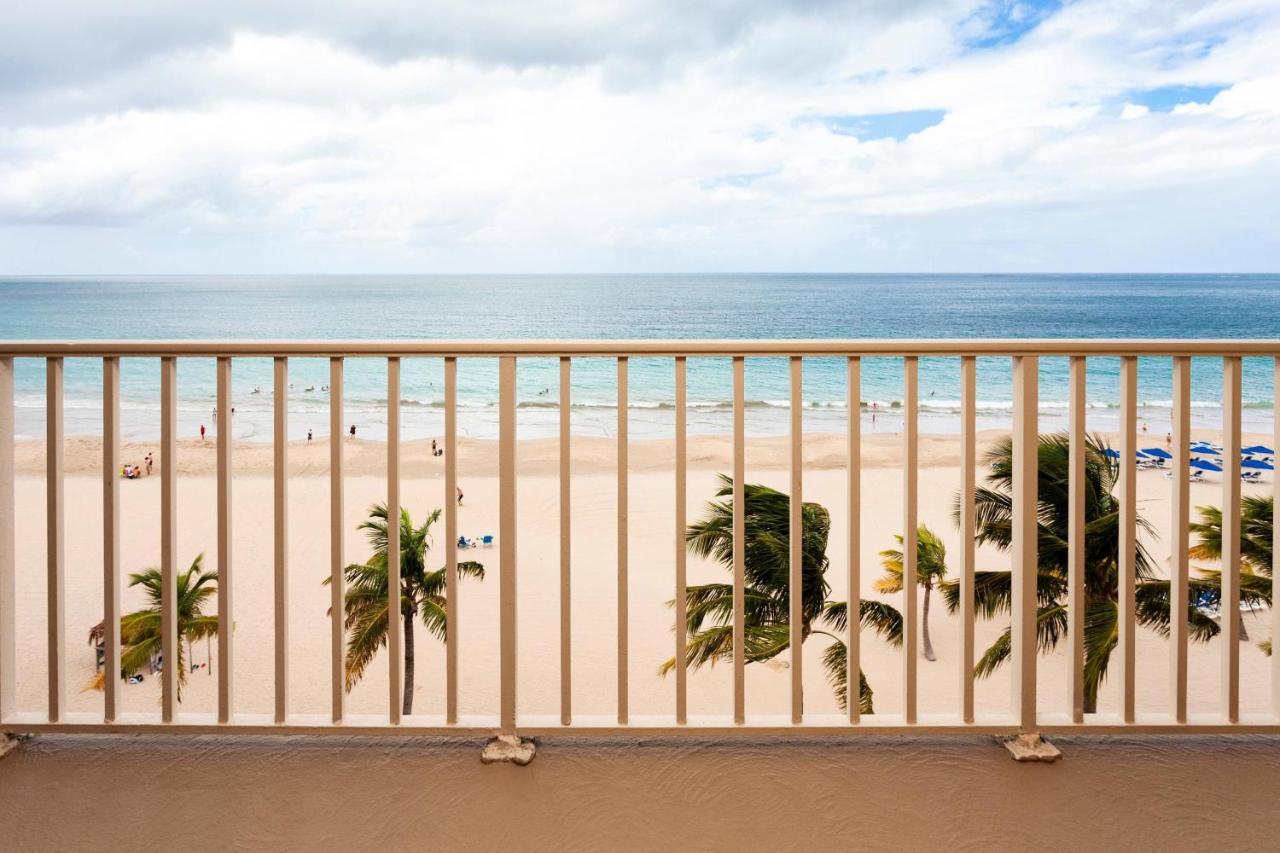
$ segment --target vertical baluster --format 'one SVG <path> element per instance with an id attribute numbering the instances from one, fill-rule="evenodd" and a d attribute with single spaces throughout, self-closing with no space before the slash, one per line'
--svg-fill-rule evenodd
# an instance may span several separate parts
<path id="1" fill-rule="evenodd" d="M 117 696 L 120 679 L 120 550 L 119 543 L 120 521 L 119 489 L 120 473 L 119 376 L 120 365 L 117 357 L 105 357 L 102 362 L 103 380 L 103 621 L 104 722 L 114 722 L 118 713 Z"/>
<path id="2" fill-rule="evenodd" d="M 1038 551 L 1037 534 L 1038 477 L 1038 360 L 1035 356 L 1015 356 L 1013 361 L 1014 398 L 1013 465 L 1012 594 L 1012 660 L 1015 670 L 1012 680 L 1012 710 L 1018 725 L 1023 731 L 1034 731 L 1036 726 L 1036 647 Z"/>
<path id="3" fill-rule="evenodd" d="M 917 589 L 918 535 L 918 356 L 904 357 L 904 416 L 903 563 L 903 676 L 903 695 L 904 723 L 915 724 L 917 717 L 917 660 L 918 638 Z"/>
<path id="4" fill-rule="evenodd" d="M 274 699 L 275 723 L 286 723 L 288 711 L 288 513 L 288 358 L 277 356 L 274 360 L 273 422 L 274 468 L 273 472 L 274 562 Z"/>
<path id="5" fill-rule="evenodd" d="M 628 411 L 628 361 L 624 356 L 617 359 L 617 402 L 618 414 L 617 479 L 617 681 L 618 724 L 626 725 L 629 719 L 628 605 L 629 582 L 628 577 Z"/>
<path id="6" fill-rule="evenodd" d="M 860 723 L 860 692 L 861 680 L 860 657 L 860 550 L 861 546 L 860 483 L 861 432 L 860 415 L 860 357 L 852 356 L 847 359 L 847 412 L 848 416 L 847 459 L 848 560 L 847 569 L 846 684 L 847 715 L 851 724 Z"/>
<path id="7" fill-rule="evenodd" d="M 1188 645 L 1189 635 L 1188 585 L 1189 571 L 1188 546 L 1190 513 L 1189 464 L 1191 359 L 1180 355 L 1173 360 L 1172 436 L 1174 459 L 1172 470 L 1172 523 L 1170 547 L 1170 601 L 1171 683 L 1172 714 L 1176 722 L 1185 723 L 1187 718 Z"/>
<path id="8" fill-rule="evenodd" d="M 1119 680 L 1122 691 L 1122 720 L 1128 724 L 1135 719 L 1136 655 L 1136 616 L 1135 605 L 1137 541 L 1136 537 L 1137 365 L 1136 356 L 1122 357 L 1120 381 L 1121 407 L 1121 430 L 1119 494 L 1120 511 L 1118 593 L 1117 608 L 1118 612 Z"/>
<path id="9" fill-rule="evenodd" d="M 974 721 L 974 704 L 975 600 L 974 585 L 976 546 L 975 490 L 976 486 L 976 357 L 964 355 L 961 359 L 961 444 L 960 531 L 962 546 L 960 589 L 961 640 L 960 673 L 961 719 L 968 724 Z"/>
<path id="10" fill-rule="evenodd" d="M 334 724 L 342 723 L 345 715 L 344 618 L 345 580 L 344 573 L 344 548 L 343 413 L 343 373 L 344 363 L 342 357 L 331 357 L 330 362 L 330 555 L 331 659 L 331 717 Z"/>
<path id="11" fill-rule="evenodd" d="M 403 707 L 404 684 L 403 679 L 403 641 L 401 594 L 401 550 L 399 546 L 400 490 L 400 403 L 401 363 L 399 357 L 387 357 L 387 500 L 388 532 L 395 539 L 389 538 L 387 553 L 388 601 L 389 614 L 387 647 L 388 655 L 389 720 L 392 725 L 400 724 L 402 712 L 408 712 Z"/>
<path id="12" fill-rule="evenodd" d="M 1241 453 L 1241 377 L 1242 361 L 1240 357 L 1224 357 L 1223 362 L 1223 414 L 1222 577 L 1220 619 L 1222 650 L 1222 710 L 1226 722 L 1234 723 L 1239 721 L 1239 647 L 1240 643 L 1241 509 L 1240 469 Z"/>
<path id="13" fill-rule="evenodd" d="M 1276 566 L 1274 555 L 1280 553 L 1280 525 L 1275 525 L 1273 520 L 1272 606 L 1271 611 L 1273 647 L 1271 659 L 1272 703 L 1272 715 L 1280 720 L 1280 566 Z M 1280 412 L 1273 401 L 1273 450 L 1280 451 Z M 1276 389 L 1280 389 L 1280 358 L 1274 358 L 1273 363 L 1273 398 L 1276 398 Z M 1273 473 L 1273 507 L 1280 504 L 1280 478 Z M 3 473 L 0 471 L 0 484 L 3 484 Z M 0 618 L 0 631 L 4 621 Z M 0 564 L 4 560 L 0 556 Z"/>
<path id="14" fill-rule="evenodd" d="M 48 715 L 50 722 L 60 722 L 65 711 L 66 695 L 64 680 L 65 666 L 65 529 L 64 506 L 64 412 L 63 407 L 64 367 L 63 358 L 48 358 L 47 363 L 47 467 L 46 471 L 47 493 L 47 610 L 48 646 Z"/>
<path id="15" fill-rule="evenodd" d="M 559 362 L 560 370 L 559 434 L 560 540 L 560 650 L 561 725 L 569 726 L 572 722 L 571 587 L 571 357 L 561 357 Z"/>
<path id="16" fill-rule="evenodd" d="M 514 357 L 504 356 L 499 359 L 499 511 L 500 547 L 499 551 L 500 573 L 500 725 L 502 733 L 514 733 L 517 720 L 517 622 L 516 486 L 516 361 Z"/>
<path id="17" fill-rule="evenodd" d="M 1068 579 L 1069 703 L 1068 711 L 1073 722 L 1083 722 L 1084 701 L 1083 690 L 1085 604 L 1084 581 L 1086 544 L 1085 539 L 1085 469 L 1087 455 L 1086 422 L 1086 390 L 1087 362 L 1084 356 L 1071 356 L 1070 360 L 1069 389 Z"/>
<path id="18" fill-rule="evenodd" d="M 232 366 L 230 357 L 218 357 L 217 362 L 217 407 L 218 413 L 217 440 L 217 542 L 219 575 L 217 589 L 218 623 L 218 721 L 225 724 L 231 721 L 233 704 L 234 669 L 233 640 L 234 635 L 231 500 L 232 446 L 233 442 L 232 403 Z"/>
<path id="19" fill-rule="evenodd" d="M 10 719 L 14 713 L 15 701 L 16 632 L 15 613 L 15 556 L 14 415 L 14 360 L 10 357 L 0 357 L 0 722 Z"/>
<path id="20" fill-rule="evenodd" d="M 745 506 L 744 489 L 745 467 L 745 365 L 743 357 L 734 357 L 733 362 L 733 492 L 732 496 L 733 514 L 733 652 L 734 722 L 739 725 L 745 723 L 745 602 Z"/>
<path id="21" fill-rule="evenodd" d="M 445 404 L 445 478 L 444 483 L 447 620 L 446 629 L 446 722 L 451 725 L 458 722 L 458 646 L 460 611 L 457 559 L 457 429 L 456 393 L 457 389 L 457 359 L 449 356 L 444 362 Z"/>
<path id="22" fill-rule="evenodd" d="M 686 357 L 680 356 L 675 359 L 675 496 L 674 507 L 675 529 L 675 588 L 674 592 L 675 612 L 676 723 L 683 726 L 687 721 L 687 668 L 686 664 L 687 618 L 686 598 L 687 592 L 687 571 L 685 537 L 687 518 L 686 492 L 687 482 L 687 444 L 686 440 L 687 420 L 686 402 L 687 392 L 687 374 Z"/>
<path id="23" fill-rule="evenodd" d="M 177 359 L 171 356 L 161 358 L 161 569 L 162 653 L 164 665 L 161 677 L 162 687 L 162 722 L 174 722 L 178 680 L 177 583 L 176 523 L 177 519 L 177 461 L 176 414 Z"/>
<path id="24" fill-rule="evenodd" d="M 796 726 L 803 721 L 803 679 L 802 674 L 803 652 L 803 488 L 803 412 L 802 403 L 803 359 L 797 355 L 789 358 L 790 374 L 790 486 L 789 521 L 789 638 L 791 665 L 791 720 Z"/>

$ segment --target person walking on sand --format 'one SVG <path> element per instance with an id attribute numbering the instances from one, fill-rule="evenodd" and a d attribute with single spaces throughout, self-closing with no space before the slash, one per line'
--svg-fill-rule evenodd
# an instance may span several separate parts
<path id="1" fill-rule="evenodd" d="M 201 424 L 199 429 L 201 441 L 205 442 L 206 428 L 204 424 Z"/>
<path id="2" fill-rule="evenodd" d="M 307 442 L 311 442 L 313 437 L 313 433 L 311 429 L 308 429 L 307 434 Z"/>
<path id="3" fill-rule="evenodd" d="M 353 440 L 356 436 L 356 425 L 352 424 L 349 430 L 350 436 Z"/>
<path id="4" fill-rule="evenodd" d="M 463 492 L 459 486 L 456 490 L 457 494 L 457 502 L 460 507 L 463 502 Z"/>
<path id="5" fill-rule="evenodd" d="M 153 463 L 153 458 L 151 453 L 149 452 L 144 459 L 146 474 L 148 476 L 152 475 Z"/>

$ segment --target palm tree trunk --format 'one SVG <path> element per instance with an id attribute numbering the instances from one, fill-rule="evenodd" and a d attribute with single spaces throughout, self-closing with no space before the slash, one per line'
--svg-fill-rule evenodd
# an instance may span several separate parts
<path id="1" fill-rule="evenodd" d="M 403 613 L 404 625 L 403 639 L 404 647 L 404 675 L 402 714 L 407 715 L 412 713 L 414 682 L 414 615 L 412 611 Z"/>
<path id="2" fill-rule="evenodd" d="M 930 596 L 932 588 L 932 581 L 925 586 L 922 613 L 922 631 L 923 653 L 925 658 L 930 661 L 935 661 L 936 657 L 931 642 L 929 629 Z"/>

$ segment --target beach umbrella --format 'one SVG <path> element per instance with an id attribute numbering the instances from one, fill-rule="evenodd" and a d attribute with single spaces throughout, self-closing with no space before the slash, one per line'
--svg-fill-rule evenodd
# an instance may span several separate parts
<path id="1" fill-rule="evenodd" d="M 1202 445 L 1198 446 L 1193 446 L 1190 448 L 1190 452 L 1195 455 L 1201 455 L 1220 456 L 1221 454 L 1218 450 L 1206 445 Z"/>
<path id="2" fill-rule="evenodd" d="M 1117 451 L 1111 448 L 1107 448 L 1102 451 L 1106 457 L 1110 459 L 1121 459 L 1121 454 Z"/>
<path id="3" fill-rule="evenodd" d="M 1161 459 L 1173 459 L 1172 455 L 1163 449 L 1156 447 L 1143 449 L 1141 452 L 1148 456 Z"/>
<path id="4" fill-rule="evenodd" d="M 1200 459 L 1192 459 L 1189 463 L 1191 467 L 1210 472 L 1222 472 L 1223 469 L 1219 466 L 1206 460 Z"/>
<path id="5" fill-rule="evenodd" d="M 1250 458 L 1246 458 L 1240 462 L 1241 468 L 1245 468 L 1270 471 L 1274 470 L 1274 466 L 1263 461 Z"/>
<path id="6" fill-rule="evenodd" d="M 1274 450 L 1263 445 L 1256 445 L 1244 448 L 1243 448 L 1242 453 L 1248 454 L 1267 455 L 1274 455 Z"/>

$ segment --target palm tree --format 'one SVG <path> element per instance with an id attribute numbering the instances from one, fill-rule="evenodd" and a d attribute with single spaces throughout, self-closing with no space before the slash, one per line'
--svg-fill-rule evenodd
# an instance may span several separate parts
<path id="1" fill-rule="evenodd" d="M 1241 592 L 1246 602 L 1272 604 L 1273 496 L 1242 496 L 1240 518 Z M 1222 510 L 1212 506 L 1197 507 L 1201 521 L 1189 524 L 1190 531 L 1198 537 L 1198 541 L 1188 552 L 1192 559 L 1220 561 L 1222 556 Z M 1201 569 L 1200 574 L 1211 584 L 1198 603 L 1221 605 L 1221 572 Z M 1271 654 L 1272 646 L 1269 640 L 1259 644 L 1265 653 Z M 1241 619 L 1241 640 L 1247 640 L 1248 636 Z"/>
<path id="2" fill-rule="evenodd" d="M 790 639 L 789 608 L 789 496 L 764 485 L 744 484 L 744 657 L 748 663 L 768 661 L 788 648 Z M 834 631 L 842 631 L 847 623 L 847 603 L 826 601 L 830 588 L 824 576 L 829 564 L 826 552 L 831 517 L 824 507 L 815 503 L 802 504 L 802 638 L 822 633 L 836 640 L 823 657 L 830 681 L 842 708 L 846 700 L 845 646 L 838 636 L 815 626 L 820 623 Z M 686 631 L 692 636 L 686 648 L 686 664 L 693 668 L 733 658 L 733 583 L 711 583 L 686 588 Z M 733 567 L 733 482 L 722 474 L 717 497 L 729 499 L 707 503 L 707 518 L 688 527 L 685 544 L 694 556 L 714 559 L 732 573 Z M 862 601 L 860 611 L 861 624 L 872 627 L 896 645 L 901 643 L 901 615 L 886 603 Z M 863 713 L 873 713 L 872 692 L 863 676 L 860 685 L 859 705 Z M 659 667 L 664 675 L 676 666 L 673 658 Z"/>
<path id="3" fill-rule="evenodd" d="M 922 651 L 925 658 L 930 661 L 936 660 L 929 632 L 929 617 L 932 590 L 943 581 L 947 573 L 945 543 L 926 525 L 919 525 L 917 532 L 917 582 L 924 589 L 921 624 L 922 634 Z M 903 540 L 902 535 L 894 535 L 899 547 L 881 551 L 882 564 L 886 572 L 885 576 L 875 582 L 874 587 L 877 591 L 890 594 L 902 592 L 903 554 L 902 550 Z"/>
<path id="4" fill-rule="evenodd" d="M 349 634 L 345 664 L 346 690 L 352 690 L 379 649 L 386 646 L 388 639 L 388 511 L 383 503 L 370 508 L 369 519 L 357 527 L 365 532 L 375 551 L 366 563 L 348 565 L 345 569 L 344 625 Z M 441 514 L 439 508 L 430 513 L 421 526 L 415 527 L 407 509 L 401 508 L 399 528 L 401 585 L 400 616 L 403 622 L 404 683 L 402 713 L 412 714 L 414 679 L 414 628 L 416 619 L 420 619 L 429 632 L 443 642 L 447 640 L 448 604 L 445 595 L 446 571 L 444 567 L 431 572 L 425 567 L 432 540 L 430 530 Z M 459 577 L 484 578 L 484 567 L 474 560 L 457 563 Z"/>
<path id="5" fill-rule="evenodd" d="M 137 673 L 145 666 L 162 657 L 162 601 L 163 579 L 160 569 L 152 567 L 130 575 L 129 587 L 142 587 L 149 603 L 147 607 L 123 616 L 120 625 L 121 659 L 121 677 L 126 678 Z M 176 653 L 178 700 L 188 675 L 188 654 L 184 653 L 182 639 L 189 645 L 197 640 L 216 636 L 219 617 L 204 614 L 203 609 L 208 600 L 216 594 L 218 571 L 202 571 L 203 554 L 198 554 L 185 573 L 176 576 L 176 599 L 178 647 Z M 90 644 L 97 646 L 105 632 L 104 623 L 100 623 L 90 630 Z M 97 673 L 88 686 L 92 689 L 104 689 L 105 670 Z M 165 667 L 172 664 L 164 661 Z"/>
<path id="6" fill-rule="evenodd" d="M 1119 502 L 1113 493 L 1118 469 L 1105 455 L 1106 445 L 1098 437 L 1089 437 L 1085 451 L 1084 502 L 1085 506 L 1084 613 L 1084 711 L 1096 712 L 1097 694 L 1118 641 L 1118 610 Z M 1053 648 L 1067 633 L 1069 437 L 1063 433 L 1038 437 L 1038 503 L 1037 647 L 1043 652 Z M 978 543 L 1008 550 L 1012 543 L 1012 442 L 1006 438 L 985 454 L 990 488 L 979 488 L 975 494 Z M 1136 562 L 1136 615 L 1138 623 L 1167 637 L 1170 623 L 1170 583 L 1154 576 L 1152 558 L 1139 543 Z M 974 573 L 975 612 L 986 619 L 1011 610 L 1011 573 L 984 571 Z M 1218 633 L 1218 625 L 1193 606 L 1200 592 L 1213 587 L 1210 579 L 1192 579 L 1187 612 L 1192 640 L 1205 641 Z M 984 678 L 999 668 L 1012 655 L 1010 631 L 1008 627 L 977 663 L 974 674 Z M 943 582 L 941 589 L 952 613 L 959 607 L 959 587 L 955 582 Z M 1139 516 L 1137 522 L 1141 531 L 1152 532 L 1150 524 Z M 958 498 L 954 516 L 959 516 Z"/>

